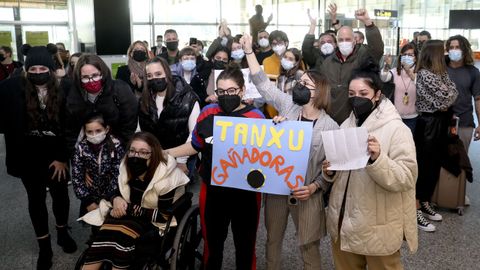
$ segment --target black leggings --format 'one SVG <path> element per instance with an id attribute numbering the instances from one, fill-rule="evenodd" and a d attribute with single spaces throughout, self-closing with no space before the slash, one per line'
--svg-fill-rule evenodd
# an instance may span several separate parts
<path id="1" fill-rule="evenodd" d="M 434 113 L 423 113 L 418 117 L 414 137 L 417 154 L 418 172 L 418 176 L 416 184 L 416 198 L 421 202 L 429 202 L 434 192 L 440 173 L 442 157 L 445 157 L 447 146 L 447 137 L 449 120 L 451 116 L 446 112 L 438 112 Z"/>
<path id="2" fill-rule="evenodd" d="M 218 270 L 222 269 L 222 265 L 224 244 L 228 234 L 228 230 L 230 223 L 232 232 L 235 249 L 236 263 L 236 269 L 241 270 L 245 270 L 256 269 L 256 256 L 255 251 L 256 235 L 259 219 L 259 214 L 262 194 L 238 189 L 207 185 L 202 182 L 199 198 L 199 202 L 202 230 L 205 245 L 204 250 L 204 270 Z"/>
<path id="3" fill-rule="evenodd" d="M 69 198 L 67 184 L 67 180 L 58 181 L 57 179 L 52 180 L 48 169 L 44 170 L 32 170 L 29 168 L 30 173 L 27 175 L 21 178 L 27 192 L 28 200 L 28 208 L 31 220 L 37 237 L 43 236 L 49 234 L 48 221 L 48 213 L 46 203 L 46 187 L 49 187 L 49 192 L 51 196 L 53 213 L 55 217 L 57 225 L 66 225 L 68 221 L 69 211 Z"/>

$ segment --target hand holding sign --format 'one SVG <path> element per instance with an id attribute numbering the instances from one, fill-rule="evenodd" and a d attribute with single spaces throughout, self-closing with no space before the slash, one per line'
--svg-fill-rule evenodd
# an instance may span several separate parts
<path id="1" fill-rule="evenodd" d="M 307 122 L 285 121 L 280 125 L 276 125 L 270 120 L 215 116 L 214 121 L 213 151 L 211 181 L 212 185 L 237 188 L 246 190 L 283 195 L 289 195 L 292 190 L 298 190 L 300 199 L 310 195 L 310 190 L 298 189 L 303 186 L 308 162 L 312 132 L 312 124 Z"/>

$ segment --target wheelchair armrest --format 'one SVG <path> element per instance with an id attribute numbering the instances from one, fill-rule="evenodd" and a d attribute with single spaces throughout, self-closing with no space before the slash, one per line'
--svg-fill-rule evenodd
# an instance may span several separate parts
<path id="1" fill-rule="evenodd" d="M 186 192 L 178 199 L 167 209 L 166 208 L 166 213 L 172 216 L 176 215 L 177 214 L 179 210 L 185 209 L 185 205 L 186 203 L 191 204 L 191 200 L 193 196 L 193 193 L 189 192 Z"/>

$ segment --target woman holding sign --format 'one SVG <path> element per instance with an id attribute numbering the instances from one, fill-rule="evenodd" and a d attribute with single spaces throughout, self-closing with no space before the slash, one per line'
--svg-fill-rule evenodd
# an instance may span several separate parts
<path id="1" fill-rule="evenodd" d="M 281 269 L 281 252 L 283 239 L 288 220 L 289 213 L 291 214 L 297 230 L 299 245 L 304 264 L 304 269 L 321 269 L 319 245 L 321 237 L 325 235 L 325 214 L 322 194 L 328 187 L 321 174 L 321 165 L 325 155 L 320 132 L 326 130 L 338 129 L 338 125 L 326 112 L 329 106 L 329 85 L 325 78 L 316 72 L 308 71 L 303 74 L 298 82 L 292 87 L 290 95 L 275 87 L 261 69 L 255 55 L 248 53 L 252 51 L 252 39 L 249 35 L 245 35 L 241 42 L 245 50 L 253 82 L 268 104 L 272 105 L 278 111 L 280 116 L 274 117 L 273 122 L 279 122 L 286 120 L 312 122 L 313 126 L 312 140 L 308 167 L 304 186 L 294 189 L 291 196 L 270 194 L 265 196 L 265 223 L 267 230 L 266 258 L 267 264 L 267 269 Z"/>
<path id="2" fill-rule="evenodd" d="M 227 237 L 230 222 L 236 251 L 236 269 L 256 269 L 255 246 L 261 200 L 261 194 L 255 192 L 211 185 L 214 116 L 224 116 L 254 118 L 264 118 L 263 114 L 255 107 L 241 103 L 242 98 L 246 90 L 242 70 L 234 63 L 219 74 L 217 81 L 218 87 L 215 91 L 218 97 L 218 103 L 212 104 L 203 108 L 198 118 L 197 123 L 192 134 L 192 141 L 177 147 L 168 150 L 169 154 L 175 157 L 193 155 L 202 152 L 200 172 L 203 181 L 201 187 L 199 198 L 200 214 L 203 236 L 205 244 L 203 262 L 205 269 L 222 269 L 223 252 L 224 242 Z"/>
<path id="3" fill-rule="evenodd" d="M 327 160 L 323 162 L 324 177 L 333 183 L 327 215 L 327 229 L 332 238 L 332 252 L 336 269 L 371 269 L 403 269 L 400 258 L 400 248 L 405 238 L 412 252 L 415 252 L 418 246 L 417 239 L 415 200 L 415 182 L 417 175 L 416 151 L 411 131 L 403 122 L 394 105 L 382 95 L 378 67 L 371 62 L 364 68 L 354 73 L 349 83 L 349 101 L 353 111 L 341 126 L 343 128 L 366 127 L 369 134 L 365 147 L 370 156 L 368 163 L 361 169 L 346 171 L 328 171 L 330 164 Z"/>

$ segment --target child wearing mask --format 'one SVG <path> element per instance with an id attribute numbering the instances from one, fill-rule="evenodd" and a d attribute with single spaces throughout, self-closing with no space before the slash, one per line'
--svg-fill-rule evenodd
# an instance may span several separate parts
<path id="1" fill-rule="evenodd" d="M 92 114 L 85 123 L 83 127 L 85 135 L 75 148 L 75 152 L 72 161 L 72 182 L 75 194 L 81 201 L 80 210 L 80 216 L 97 208 L 101 199 L 109 199 L 116 194 L 118 187 L 117 181 L 120 162 L 124 155 L 124 150 L 120 143 L 120 140 L 110 133 L 110 128 L 105 122 L 102 115 L 98 114 Z"/>
<path id="2" fill-rule="evenodd" d="M 281 65 L 280 76 L 277 81 L 277 88 L 285 93 L 291 94 L 291 90 L 304 73 L 304 69 L 302 65 L 301 66 L 302 60 L 302 55 L 300 51 L 296 48 L 292 48 L 287 50 L 281 60 Z"/>

